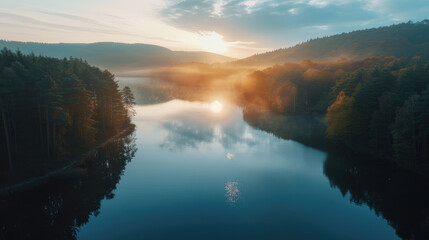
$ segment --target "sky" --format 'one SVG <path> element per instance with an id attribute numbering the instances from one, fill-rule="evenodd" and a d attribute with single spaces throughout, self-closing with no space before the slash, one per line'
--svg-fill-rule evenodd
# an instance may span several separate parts
<path id="1" fill-rule="evenodd" d="M 154 44 L 176 50 L 208 51 L 236 58 L 240 58 L 280 48 L 286 48 L 313 38 L 322 37 L 351 31 L 412 21 L 420 21 L 429 17 L 429 0 L 274 0 L 114 0 L 0 0 L 0 39 L 7 40 L 55 43 L 61 42 L 69 43 L 113 42 Z"/>

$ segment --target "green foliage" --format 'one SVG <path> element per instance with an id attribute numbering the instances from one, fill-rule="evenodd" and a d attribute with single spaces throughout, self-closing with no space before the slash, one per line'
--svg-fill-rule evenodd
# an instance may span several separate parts
<path id="1" fill-rule="evenodd" d="M 392 132 L 393 138 L 393 148 L 395 151 L 395 158 L 398 163 L 404 165 L 409 165 L 414 166 L 416 158 L 415 125 L 414 119 L 415 117 L 415 104 L 419 97 L 418 95 L 412 95 L 398 110 L 395 119 Z"/>
<path id="2" fill-rule="evenodd" d="M 80 154 L 92 148 L 99 142 L 117 133 L 128 126 L 133 112 L 134 98 L 130 89 L 120 90 L 112 74 L 107 71 L 103 72 L 81 60 L 73 59 L 59 59 L 30 55 L 23 55 L 19 52 L 14 53 L 4 48 L 0 53 L 0 107 L 1 111 L 0 142 L 0 165 L 2 170 L 8 167 L 12 171 L 14 167 L 22 172 L 36 168 L 46 169 L 58 162 Z"/>
<path id="3" fill-rule="evenodd" d="M 344 92 L 340 92 L 336 100 L 328 109 L 326 116 L 327 129 L 327 133 L 328 137 L 338 140 L 351 140 L 351 137 L 358 132 L 355 120 L 359 114 L 353 107 L 355 103 L 355 98 L 348 96 L 346 96 Z"/>
<path id="4" fill-rule="evenodd" d="M 135 104 L 135 99 L 130 87 L 126 86 L 122 89 L 121 93 L 122 95 L 122 101 L 124 105 L 127 110 L 127 118 L 129 118 L 131 116 L 135 116 L 136 114 L 135 109 L 134 111 L 133 107 L 136 103 Z"/>
<path id="5" fill-rule="evenodd" d="M 242 105 L 256 105 L 264 107 L 275 112 L 291 114 L 301 114 L 307 112 L 326 112 L 328 106 L 333 103 L 340 92 L 344 92 L 348 96 L 355 96 L 358 105 L 370 101 L 373 107 L 377 105 L 377 99 L 381 94 L 385 86 L 391 86 L 390 82 L 394 81 L 394 77 L 389 69 L 395 64 L 400 64 L 397 59 L 390 57 L 379 57 L 377 58 L 369 58 L 358 61 L 344 59 L 340 59 L 335 61 L 324 61 L 320 62 L 305 60 L 300 63 L 291 63 L 287 62 L 282 65 L 277 65 L 251 74 L 237 86 L 237 91 L 241 94 L 240 99 Z"/>
<path id="6" fill-rule="evenodd" d="M 429 123 L 429 89 L 425 86 L 429 85 L 429 64 L 416 63 L 415 59 L 412 58 L 399 64 L 396 60 L 392 66 L 365 68 L 351 73 L 336 83 L 332 89 L 331 96 L 341 89 L 340 99 L 335 101 L 329 108 L 326 116 L 328 137 L 340 141 L 348 146 L 388 158 L 394 159 L 399 165 L 412 168 L 424 163 L 429 163 L 428 153 L 429 143 L 428 135 Z"/>
<path id="7" fill-rule="evenodd" d="M 237 90 L 241 93 L 241 104 L 249 107 L 253 105 L 266 108 L 271 111 L 288 114 L 303 114 L 311 112 L 326 112 L 327 136 L 334 141 L 345 145 L 356 150 L 373 154 L 382 157 L 392 159 L 402 166 L 413 167 L 429 162 L 429 91 L 427 87 L 429 83 L 429 63 L 425 64 L 417 57 L 398 59 L 390 57 L 367 58 L 359 61 L 344 60 L 319 62 L 306 60 L 300 63 L 287 63 L 255 72 L 247 77 Z"/>
<path id="8" fill-rule="evenodd" d="M 417 152 L 420 153 L 420 161 L 427 161 L 429 157 L 429 84 L 426 89 L 421 94 L 416 104 L 415 113 L 415 118 L 414 122 L 416 126 L 416 134 Z"/>

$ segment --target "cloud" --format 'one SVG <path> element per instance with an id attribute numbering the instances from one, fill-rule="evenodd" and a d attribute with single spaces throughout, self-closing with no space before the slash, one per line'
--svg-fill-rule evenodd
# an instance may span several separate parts
<path id="1" fill-rule="evenodd" d="M 294 15 L 298 14 L 298 9 L 296 8 L 292 8 L 288 10 L 288 12 Z"/>
<path id="2" fill-rule="evenodd" d="M 20 0 L 18 1 L 3 1 L 0 7 L 0 31 L 4 38 L 12 40 L 50 42 L 80 42 L 113 41 L 133 43 L 137 42 L 161 45 L 176 50 L 203 50 L 194 40 L 202 32 L 217 32 L 229 46 L 225 54 L 236 57 L 244 57 L 255 53 L 293 45 L 311 38 L 319 37 L 356 30 L 393 24 L 398 22 L 419 21 L 427 17 L 429 10 L 428 0 L 415 0 L 411 3 L 407 0 L 143 0 L 132 0 L 114 1 L 92 0 L 59 1 L 49 0 Z"/>
<path id="3" fill-rule="evenodd" d="M 159 41 L 160 40 L 166 42 L 177 42 L 177 41 L 170 39 L 158 37 L 146 36 L 141 34 L 128 31 L 112 26 L 104 24 L 90 18 L 82 17 L 76 15 L 66 14 L 58 12 L 48 11 L 38 11 L 45 14 L 59 17 L 74 20 L 80 23 L 69 22 L 67 23 L 60 23 L 61 21 L 57 21 L 39 20 L 39 18 L 8 12 L 0 11 L 0 19 L 4 23 L 3 27 L 8 26 L 16 26 L 20 29 L 37 29 L 42 31 L 59 32 L 66 32 L 64 31 L 79 33 L 89 33 L 127 36 L 132 37 L 150 39 Z M 85 25 L 79 24 L 84 22 Z"/>
<path id="4" fill-rule="evenodd" d="M 117 34 L 123 34 L 134 35 L 136 34 L 125 33 L 120 31 L 114 30 L 102 29 L 95 27 L 88 27 L 80 25 L 71 25 L 56 23 L 54 23 L 46 21 L 39 20 L 35 18 L 29 17 L 23 15 L 11 13 L 3 12 L 0 11 L 0 19 L 11 20 L 17 22 L 31 25 L 41 27 L 50 28 L 52 29 L 64 31 L 64 30 L 75 31 L 94 32 L 98 33 Z"/>
<path id="5" fill-rule="evenodd" d="M 410 5 L 408 1 L 402 0 L 395 1 L 391 0 L 300 0 L 293 1 L 289 0 L 226 0 L 206 1 L 184 0 L 179 2 L 175 1 L 166 1 L 166 5 L 159 13 L 167 23 L 179 28 L 189 31 L 212 31 L 223 35 L 227 41 L 233 41 L 254 42 L 254 47 L 265 47 L 269 46 L 273 48 L 289 46 L 313 38 L 361 29 L 396 23 L 398 19 L 408 19 L 418 21 L 426 17 L 425 12 L 429 12 L 429 5 L 426 0 L 416 0 Z M 175 16 L 174 19 L 168 16 Z"/>
<path id="6" fill-rule="evenodd" d="M 213 9 L 212 14 L 215 16 L 221 17 L 223 14 L 223 8 L 226 3 L 225 1 L 221 0 L 217 0 L 213 5 Z M 196 6 L 195 5 L 194 9 L 196 8 L 198 11 L 198 7 Z"/>
<path id="7" fill-rule="evenodd" d="M 309 5 L 318 7 L 322 8 L 327 6 L 329 3 L 329 1 L 319 0 L 310 0 L 308 3 Z"/>
<path id="8" fill-rule="evenodd" d="M 78 16 L 79 15 L 74 15 L 65 13 L 52 11 L 48 11 L 44 10 L 46 11 L 38 11 L 44 14 L 61 17 L 64 18 L 74 20 L 82 23 L 94 25 L 107 28 L 111 28 L 113 27 L 102 23 L 100 23 L 100 22 L 90 18 Z"/>

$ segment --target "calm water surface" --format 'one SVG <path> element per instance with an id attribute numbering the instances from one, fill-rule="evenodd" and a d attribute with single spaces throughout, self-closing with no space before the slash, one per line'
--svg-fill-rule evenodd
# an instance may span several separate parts
<path id="1" fill-rule="evenodd" d="M 394 229 L 365 204 L 356 204 L 351 202 L 349 193 L 342 194 L 323 173 L 328 154 L 291 140 L 283 140 L 271 134 L 251 127 L 244 121 L 242 110 L 232 104 L 224 103 L 221 112 L 209 103 L 190 102 L 178 100 L 173 100 L 161 104 L 137 106 L 135 145 L 138 150 L 126 167 L 120 180 L 113 192 L 115 197 L 108 197 L 101 201 L 99 210 L 89 216 L 88 223 L 77 229 L 77 239 L 398 239 Z"/>

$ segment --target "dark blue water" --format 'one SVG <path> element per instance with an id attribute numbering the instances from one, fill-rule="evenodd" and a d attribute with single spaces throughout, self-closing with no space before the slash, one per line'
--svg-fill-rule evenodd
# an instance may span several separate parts
<path id="1" fill-rule="evenodd" d="M 122 239 L 398 239 L 395 231 L 382 216 L 378 216 L 367 204 L 357 204 L 351 201 L 350 193 L 343 193 L 333 185 L 323 171 L 328 154 L 291 140 L 283 140 L 271 134 L 251 127 L 243 119 L 242 111 L 236 105 L 224 103 L 220 112 L 209 103 L 190 102 L 174 100 L 160 104 L 135 107 L 138 113 L 133 122 L 137 125 L 135 142 L 138 150 L 125 169 L 112 198 L 102 200 L 97 214 L 91 214 L 87 223 L 78 229 L 77 239 Z"/>

